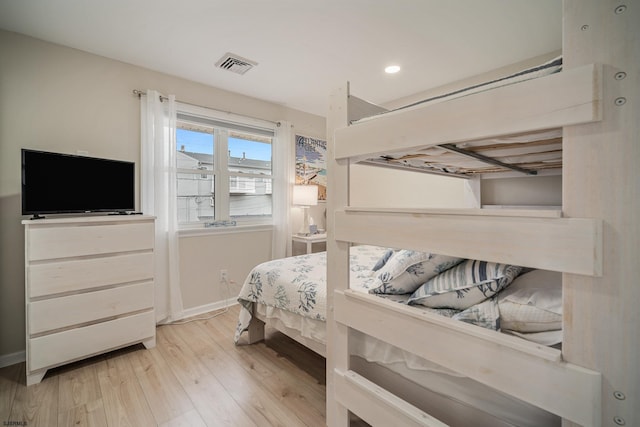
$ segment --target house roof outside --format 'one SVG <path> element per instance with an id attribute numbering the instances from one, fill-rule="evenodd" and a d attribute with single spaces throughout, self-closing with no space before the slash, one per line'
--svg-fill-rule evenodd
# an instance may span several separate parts
<path id="1" fill-rule="evenodd" d="M 234 169 L 243 170 L 244 168 L 246 172 L 262 173 L 260 172 L 267 170 L 271 171 L 271 162 L 269 161 L 251 159 L 244 157 L 229 157 L 229 166 Z M 206 167 L 207 169 L 211 169 L 213 165 L 214 156 L 210 154 L 205 153 L 191 152 L 180 150 L 180 152 L 196 161 L 201 165 Z"/>

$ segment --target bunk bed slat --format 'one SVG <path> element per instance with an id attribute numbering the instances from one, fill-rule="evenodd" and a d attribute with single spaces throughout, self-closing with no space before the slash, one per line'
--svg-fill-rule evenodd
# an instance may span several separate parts
<path id="1" fill-rule="evenodd" d="M 447 425 L 394 395 L 381 387 L 352 371 L 342 372 L 335 370 L 336 395 L 341 402 L 362 419 L 373 426 L 421 427 L 446 427 Z"/>
<path id="2" fill-rule="evenodd" d="M 523 168 L 516 165 L 508 164 L 503 162 L 473 151 L 468 150 L 459 148 L 453 144 L 440 144 L 439 147 L 443 148 L 462 155 L 476 159 L 489 164 L 525 174 L 526 175 L 536 175 L 538 171 Z"/>
<path id="3" fill-rule="evenodd" d="M 559 351 L 502 334 L 459 322 L 430 313 L 417 310 L 371 295 L 347 290 L 334 292 L 334 308 L 336 321 L 460 373 L 470 378 L 584 426 L 596 426 L 600 424 L 601 390 L 601 374 L 560 360 Z"/>
<path id="4" fill-rule="evenodd" d="M 545 218 L 562 218 L 562 211 L 559 207 L 547 206 L 549 207 L 537 206 L 531 206 L 527 207 L 521 206 L 489 209 L 491 208 L 406 208 L 365 207 L 353 206 L 349 206 L 344 209 L 347 212 L 361 212 L 402 213 L 413 214 L 450 215 L 455 216 L 460 215 L 483 216 L 492 216 Z M 490 206 L 500 206 L 498 205 L 487 205 Z"/>
<path id="5" fill-rule="evenodd" d="M 418 250 L 442 254 L 562 272 L 594 276 L 602 275 L 602 221 L 595 219 L 573 218 L 545 218 L 475 215 L 446 215 L 415 212 L 351 211 L 337 211 L 335 215 L 335 238 L 341 241 Z"/>
<path id="6" fill-rule="evenodd" d="M 363 122 L 335 130 L 335 158 L 357 161 L 395 151 L 409 151 L 417 148 L 522 133 L 596 121 L 601 119 L 601 102 L 602 94 L 601 65 L 590 64 L 547 76 L 474 94 L 440 103 L 418 105 L 401 111 L 388 113 Z"/>

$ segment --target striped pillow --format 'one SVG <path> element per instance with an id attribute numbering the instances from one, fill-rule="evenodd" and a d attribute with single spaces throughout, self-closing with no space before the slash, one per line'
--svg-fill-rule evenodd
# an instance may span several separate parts
<path id="1" fill-rule="evenodd" d="M 418 304 L 433 308 L 451 308 L 463 310 L 481 302 L 508 286 L 521 271 L 521 267 L 476 260 L 466 260 L 458 265 L 432 278 L 417 289 L 408 300 L 408 304 Z"/>

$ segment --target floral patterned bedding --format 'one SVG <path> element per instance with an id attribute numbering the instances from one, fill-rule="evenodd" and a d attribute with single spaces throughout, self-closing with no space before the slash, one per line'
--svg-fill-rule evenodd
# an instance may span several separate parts
<path id="1" fill-rule="evenodd" d="M 546 345 L 554 345 L 562 341 L 561 321 L 562 313 L 556 306 L 561 307 L 561 275 L 536 271 L 520 276 L 520 267 L 475 260 L 466 260 L 410 250 L 393 250 L 381 247 L 363 245 L 351 247 L 350 255 L 350 289 L 365 292 L 403 304 L 485 328 L 500 331 L 503 316 L 507 333 L 516 333 L 523 338 Z M 238 298 L 241 308 L 234 339 L 237 344 L 242 333 L 249 327 L 255 302 L 268 308 L 271 317 L 277 310 L 283 318 L 286 313 L 298 314 L 305 325 L 326 322 L 326 279 L 327 263 L 326 252 L 322 252 L 269 261 L 255 267 L 245 281 Z M 308 337 L 323 342 L 323 333 L 317 333 Z M 304 325 L 296 327 L 290 319 L 291 324 L 285 326 L 305 329 Z M 551 331 L 555 332 L 552 339 L 546 336 Z M 546 334 L 543 338 L 538 336 L 539 332 Z M 502 294 L 509 285 L 511 290 Z"/>
<path id="2" fill-rule="evenodd" d="M 326 321 L 326 275 L 327 263 L 326 252 L 321 252 L 268 261 L 257 266 L 250 272 L 241 289 L 238 299 L 241 306 L 241 310 L 234 338 L 236 343 L 251 321 L 253 304 L 258 303 L 289 311 L 310 318 L 322 321 Z M 372 270 L 378 260 L 387 252 L 388 248 L 364 245 L 352 247 L 350 251 L 350 288 L 367 292 L 374 285 L 375 279 L 372 274 Z"/>

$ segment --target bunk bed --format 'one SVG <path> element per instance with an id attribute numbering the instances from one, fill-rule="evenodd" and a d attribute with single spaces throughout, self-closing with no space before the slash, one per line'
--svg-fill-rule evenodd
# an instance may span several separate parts
<path id="1" fill-rule="evenodd" d="M 243 307 L 234 340 L 237 344 L 240 335 L 247 330 L 252 334 L 258 332 L 257 340 L 262 339 L 262 324 L 251 327 L 253 317 L 263 322 L 268 319 L 284 333 L 324 356 L 324 326 L 305 325 L 305 318 L 324 321 L 326 312 L 326 254 L 304 255 L 266 262 L 254 268 L 248 276 L 240 292 L 239 300 Z M 446 144 L 436 147 L 428 147 L 412 153 L 397 152 L 365 160 L 360 163 L 466 178 L 482 174 L 509 171 L 514 171 L 528 175 L 536 175 L 540 171 L 560 168 L 562 159 L 561 130 L 554 129 L 503 138 L 493 138 L 459 144 Z M 421 104 L 439 102 L 514 84 L 557 73 L 562 68 L 562 57 L 555 57 L 540 64 L 536 64 L 513 73 L 469 86 L 394 110 L 401 111 Z M 391 248 L 375 247 L 358 247 L 352 256 L 351 275 L 352 286 L 367 293 L 375 275 L 372 267 Z M 387 111 L 351 96 L 350 101 L 357 103 L 361 111 L 376 111 L 374 118 Z M 289 313 L 300 315 L 300 320 L 282 321 Z M 424 260 L 416 258 L 412 265 L 418 265 Z M 371 116 L 350 123 L 371 120 Z M 387 297 L 387 292 L 372 292 Z M 547 215 L 556 216 L 558 212 L 546 212 Z M 248 340 L 253 343 L 257 339 L 253 337 Z"/>
<path id="2" fill-rule="evenodd" d="M 327 274 L 327 422 L 330 427 L 348 426 L 350 411 L 372 425 L 439 426 L 444 423 L 393 391 L 383 380 L 370 377 L 353 365 L 352 348 L 358 334 L 370 336 L 563 418 L 563 426 L 640 425 L 640 379 L 636 361 L 640 359 L 639 316 L 633 304 L 640 299 L 640 287 L 634 286 L 640 271 L 635 255 L 640 244 L 640 231 L 635 214 L 640 207 L 637 190 L 640 175 L 634 163 L 640 158 L 637 100 L 640 96 L 638 31 L 635 24 L 640 21 L 639 9 L 616 2 L 564 0 L 563 71 L 554 74 L 463 96 L 423 103 L 386 113 L 351 95 L 347 84 L 331 94 L 327 127 L 329 153 L 328 174 L 329 179 L 327 261 L 331 267 Z M 470 325 L 350 289 L 349 256 L 353 244 L 395 247 L 561 272 L 563 280 L 563 349 L 550 348 Z M 562 208 L 552 212 L 523 209 L 484 210 L 479 203 L 474 209 L 397 209 L 350 206 L 349 166 L 359 163 L 398 168 L 405 167 L 464 178 L 516 168 L 518 173 L 533 175 L 546 167 L 561 168 L 563 183 Z M 533 154 L 550 154 L 532 161 L 492 161 L 490 157 L 506 146 Z M 472 178 L 472 190 L 477 194 L 482 179 Z M 451 160 L 451 152 L 473 159 Z M 363 120 L 365 110 L 374 111 L 376 116 Z"/>
<path id="3" fill-rule="evenodd" d="M 539 270 L 518 276 L 523 269 L 515 265 L 503 265 L 424 252 L 365 245 L 351 247 L 349 273 L 351 291 L 370 293 L 398 303 L 415 306 L 418 314 L 425 311 L 495 330 L 499 330 L 547 345 L 558 344 L 563 339 L 559 320 L 560 297 L 561 275 Z M 429 394 L 432 398 L 421 404 L 434 413 L 455 413 L 456 417 L 447 419 L 462 424 L 471 418 L 475 426 L 519 425 L 526 426 L 559 425 L 558 417 L 485 386 L 415 355 L 362 333 L 355 333 L 352 343 L 351 362 L 370 377 L 383 377 L 402 393 L 419 386 L 419 395 Z M 327 253 L 316 253 L 269 261 L 256 266 L 247 277 L 239 293 L 240 315 L 234 341 L 239 344 L 241 335 L 248 330 L 248 344 L 264 339 L 264 325 L 268 324 L 321 355 L 326 357 L 326 295 Z M 443 152 L 442 147 L 421 149 L 418 153 L 394 153 L 365 161 L 377 166 L 394 167 L 465 178 L 483 174 L 510 171 L 529 175 L 561 167 L 561 142 L 556 141 L 562 131 L 553 130 L 472 142 Z M 554 74 L 560 71 L 562 58 L 553 59 L 512 74 L 426 101 L 432 103 L 506 86 Z M 441 293 L 446 306 L 428 307 L 438 298 L 422 296 L 428 285 L 419 286 L 434 278 L 433 284 L 448 285 L 461 274 L 476 278 L 450 293 Z M 552 293 L 553 312 L 535 307 L 535 299 L 547 300 Z M 546 324 L 531 324 L 530 311 L 536 321 L 540 312 L 554 320 Z M 351 96 L 359 110 L 381 110 Z M 490 270 L 499 271 L 500 281 L 478 278 Z M 537 211 L 537 217 L 556 218 L 561 214 L 556 211 Z M 581 80 L 586 87 L 596 68 L 592 66 Z M 509 215 L 526 218 L 532 215 L 527 211 L 509 212 Z M 587 233 L 585 251 L 594 246 Z M 528 280 L 528 289 L 514 289 Z M 548 291 L 540 290 L 550 283 L 556 288 Z M 350 124 L 367 123 L 369 117 Z M 449 152 L 461 157 L 450 160 Z M 500 158 L 487 158 L 487 152 Z M 510 306 L 521 308 L 510 312 Z M 549 162 L 539 161 L 542 155 Z"/>

